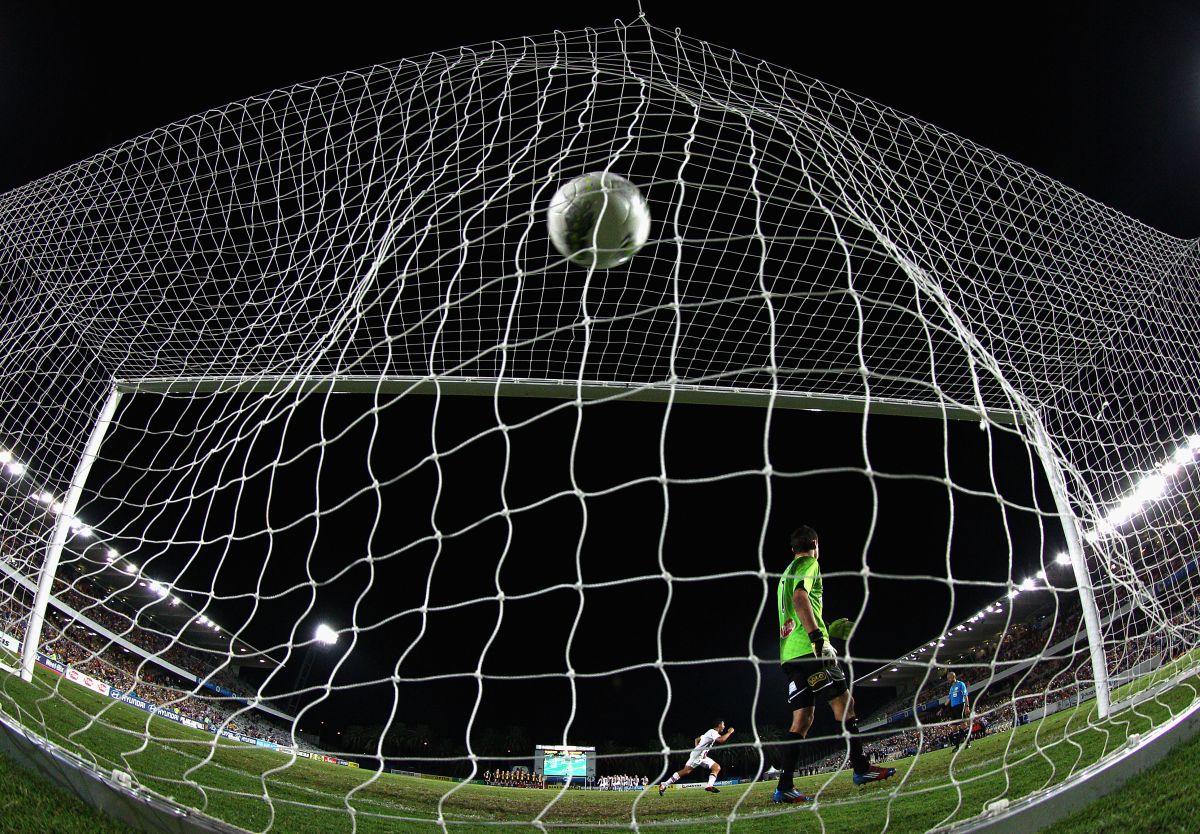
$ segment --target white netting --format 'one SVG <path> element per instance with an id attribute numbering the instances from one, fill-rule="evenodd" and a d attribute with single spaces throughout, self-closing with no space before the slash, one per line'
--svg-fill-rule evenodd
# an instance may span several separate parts
<path id="1" fill-rule="evenodd" d="M 922 707 L 945 695 L 944 664 L 960 667 L 993 731 L 1095 693 L 1093 657 L 1066 549 L 1096 594 L 1096 629 L 1115 687 L 1196 646 L 1194 484 L 1198 301 L 1195 244 L 1161 234 L 986 149 L 851 94 L 644 23 L 491 44 L 326 78 L 220 108 L 154 132 L 0 197 L 0 440 L 13 459 L 1 484 L 3 630 L 21 640 L 57 520 L 74 513 L 41 640 L 48 658 L 201 727 L 298 748 L 466 780 L 502 768 L 541 742 L 597 745 L 600 775 L 668 775 L 702 727 L 681 703 L 749 717 L 725 758 L 734 774 L 752 778 L 777 759 L 785 714 L 771 639 L 779 543 L 790 526 L 806 520 L 844 544 L 823 570 L 842 590 L 841 614 L 866 621 L 898 594 L 928 594 L 939 626 L 892 653 L 849 649 L 857 670 L 901 690 L 866 726 L 876 756 L 925 755 L 957 728 Z M 168 736 L 145 716 L 126 750 L 87 750 L 104 767 L 128 767 L 153 789 L 254 830 L 287 829 L 303 814 L 353 828 L 432 818 L 439 824 L 596 822 L 638 827 L 711 811 L 656 810 L 650 795 L 605 807 L 549 791 L 508 812 L 467 784 L 421 785 L 372 774 L 314 791 L 291 756 L 237 765 L 209 733 L 182 743 L 172 770 L 140 765 Z M 547 242 L 544 208 L 561 183 L 581 173 L 614 171 L 640 187 L 653 213 L 650 243 L 623 268 L 593 272 L 566 263 Z M 948 806 L 912 818 L 917 828 L 981 812 L 983 800 L 1035 790 L 1087 766 L 1084 756 L 1023 787 L 1002 752 L 941 783 Z M 931 787 L 915 769 L 869 804 L 827 775 L 813 784 L 835 823 L 849 807 L 866 831 L 906 824 L 907 803 Z M 55 740 L 88 746 L 70 733 L 87 709 L 63 680 L 33 701 L 7 676 L 0 705 Z M 916 465 L 890 456 L 903 432 L 875 435 L 887 413 L 931 415 L 936 447 Z M 123 394 L 76 507 L 61 507 L 111 392 Z M 649 717 L 642 740 L 611 743 L 586 723 L 615 704 Z M 772 811 L 757 790 L 731 793 L 719 813 L 748 824 Z M 330 709 L 378 711 L 330 737 L 311 724 Z M 525 704 L 559 727 L 550 739 L 510 732 Z M 807 767 L 842 764 L 837 738 L 806 747 Z M 898 540 L 942 555 L 917 571 L 893 555 Z M 956 514 L 991 519 L 986 547 L 955 523 Z M 1025 741 L 1039 762 L 1080 741 Z M 322 654 L 310 634 L 325 619 L 341 638 Z M 939 522 L 921 530 L 908 499 L 918 494 Z M 855 531 L 836 533 L 818 517 L 838 506 Z M 712 613 L 738 644 L 707 643 Z M 126 726 L 111 697 L 97 726 Z M 825 455 L 818 434 L 840 435 L 841 453 Z M 714 546 L 727 556 L 689 561 L 688 554 Z M 703 409 L 702 402 L 754 404 L 757 409 Z M 853 413 L 808 417 L 795 406 Z"/>

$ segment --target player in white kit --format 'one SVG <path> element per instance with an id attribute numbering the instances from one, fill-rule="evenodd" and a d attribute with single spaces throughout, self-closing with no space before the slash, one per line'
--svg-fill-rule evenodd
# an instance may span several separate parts
<path id="1" fill-rule="evenodd" d="M 733 728 L 726 729 L 725 720 L 717 720 L 711 728 L 695 740 L 696 747 L 692 752 L 685 766 L 675 773 L 659 787 L 659 796 L 663 795 L 668 786 L 689 775 L 695 768 L 703 766 L 709 768 L 709 776 L 706 791 L 716 793 L 720 790 L 714 786 L 721 766 L 707 755 L 715 743 L 725 743 L 734 732 Z"/>

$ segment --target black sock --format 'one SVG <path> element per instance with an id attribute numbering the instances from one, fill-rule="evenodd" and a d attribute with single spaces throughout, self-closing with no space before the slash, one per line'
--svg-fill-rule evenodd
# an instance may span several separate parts
<path id="1" fill-rule="evenodd" d="M 788 731 L 788 742 L 784 747 L 783 754 L 782 771 L 779 778 L 778 789 L 783 792 L 791 791 L 794 786 L 794 774 L 799 758 L 801 750 L 801 743 L 804 738 L 803 734 Z"/>
<path id="2" fill-rule="evenodd" d="M 871 769 L 868 757 L 864 753 L 861 740 L 858 736 L 859 730 L 857 718 L 852 718 L 845 721 L 846 730 L 850 735 L 850 760 L 854 773 L 862 775 Z"/>

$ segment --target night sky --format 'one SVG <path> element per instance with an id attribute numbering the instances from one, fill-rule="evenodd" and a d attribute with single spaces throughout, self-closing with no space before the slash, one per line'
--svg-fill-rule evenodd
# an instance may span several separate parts
<path id="1" fill-rule="evenodd" d="M 739 407 L 676 407 L 666 426 L 660 405 L 621 403 L 587 408 L 573 474 L 589 490 L 656 474 L 661 437 L 673 477 L 743 474 L 669 489 L 650 482 L 589 501 L 582 548 L 583 506 L 570 495 L 520 515 L 498 578 L 511 600 L 483 664 L 484 675 L 558 675 L 487 683 L 478 724 L 500 726 L 519 721 L 538 742 L 559 742 L 572 704 L 564 673 L 567 651 L 580 678 L 571 742 L 640 744 L 655 739 L 667 692 L 657 669 L 611 670 L 652 662 L 667 589 L 658 562 L 676 578 L 663 632 L 663 656 L 697 664 L 673 668 L 665 731 L 697 734 L 717 714 L 748 728 L 756 680 L 749 649 L 769 659 L 775 649 L 774 585 L 756 578 L 761 550 L 768 572 L 787 566 L 786 533 L 799 522 L 813 524 L 821 534 L 828 614 L 861 619 L 854 655 L 886 661 L 931 638 L 1002 593 L 998 586 L 960 585 L 952 598 L 943 576 L 993 583 L 1026 576 L 1061 548 L 1061 533 L 1031 513 L 1002 514 L 996 498 L 949 491 L 937 478 L 1051 512 L 1044 480 L 1023 446 L 1005 432 L 914 418 L 872 418 L 865 433 L 860 416 L 787 411 L 773 414 L 768 447 L 778 478 L 761 476 L 765 412 Z M 146 544 L 138 557 L 184 588 L 217 590 L 214 616 L 260 646 L 285 641 L 310 602 L 305 567 L 323 588 L 299 632 L 322 622 L 371 624 L 332 680 L 345 686 L 312 714 L 331 726 L 385 721 L 392 706 L 392 684 L 362 685 L 392 675 L 427 678 L 471 672 L 493 632 L 497 555 L 506 550 L 507 525 L 491 521 L 442 543 L 405 546 L 433 529 L 459 529 L 497 507 L 504 450 L 489 400 L 448 399 L 438 415 L 437 446 L 478 438 L 436 476 L 430 466 L 312 524 L 254 538 L 320 492 L 325 507 L 381 473 L 399 473 L 430 453 L 432 399 L 391 404 L 374 420 L 355 422 L 371 402 L 347 395 L 301 407 L 285 435 L 265 435 L 237 453 L 236 469 L 269 460 L 282 445 L 300 456 L 283 472 L 225 485 L 195 518 L 152 518 L 135 506 L 163 498 L 113 462 L 139 467 L 170 457 L 184 403 L 131 397 L 96 469 L 88 511 L 124 534 L 123 550 L 203 528 L 204 514 L 250 537 L 219 559 L 208 544 L 167 548 Z M 1200 185 L 1200 14 L 1186 5 L 1004 4 L 963 12 L 961 4 L 926 4 L 921 15 L 895 9 L 801 9 L 781 18 L 775 4 L 749 2 L 727 17 L 686 4 L 646 3 L 649 20 L 844 87 L 1001 152 L 1159 229 L 1188 238 L 1197 231 L 1193 196 Z M 419 22 L 344 1 L 308 18 L 293 10 L 207 3 L 192 17 L 9 8 L 0 24 L 0 190 L 16 187 L 165 123 L 260 92 L 329 74 L 457 46 L 633 18 L 635 4 L 564 4 L 542 17 L 500 6 L 428 5 Z M 576 412 L 563 407 L 510 434 L 509 499 L 520 504 L 570 487 Z M 396 719 L 460 734 L 476 697 L 474 679 L 449 678 L 402 685 Z M 782 675 L 770 662 L 763 666 L 758 721 L 783 724 Z M 542 414 L 558 403 L 521 400 L 501 404 L 509 425 Z M 307 444 L 353 426 L 319 474 Z M 432 604 L 463 606 L 430 615 L 422 639 L 420 615 L 388 616 L 420 606 L 428 587 Z M 581 615 L 574 584 L 577 564 L 588 585 L 652 574 L 648 580 L 588 588 Z M 263 593 L 280 595 L 254 613 L 249 590 L 266 558 Z M 347 644 L 317 663 L 315 678 L 324 679 Z M 896 578 L 862 578 L 862 565 Z M 861 692 L 864 707 L 890 693 Z M 865 475 L 864 449 L 881 477 Z M 388 556 L 370 564 L 358 558 L 367 551 Z"/>

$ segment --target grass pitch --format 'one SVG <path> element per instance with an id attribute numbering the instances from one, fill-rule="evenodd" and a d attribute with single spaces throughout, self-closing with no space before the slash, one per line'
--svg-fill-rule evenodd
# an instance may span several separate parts
<path id="1" fill-rule="evenodd" d="M 770 804 L 771 783 L 726 787 L 717 796 L 696 789 L 629 793 L 505 789 L 375 773 L 285 756 L 194 731 L 78 687 L 40 669 L 33 685 L 7 675 L 0 677 L 0 709 L 63 747 L 107 770 L 116 767 L 130 771 L 141 786 L 225 821 L 253 831 L 307 832 L 432 832 L 444 826 L 458 831 L 529 832 L 532 825 L 569 825 L 573 831 L 630 830 L 701 832 L 916 832 L 977 815 L 989 801 L 1003 797 L 1016 799 L 1056 783 L 1122 746 L 1130 733 L 1143 733 L 1187 708 L 1200 694 L 1200 678 L 1193 677 L 1103 723 L 1097 723 L 1092 702 L 1015 730 L 982 739 L 963 752 L 943 750 L 896 762 L 897 776 L 884 783 L 855 788 L 847 771 L 796 780 L 798 789 L 819 797 L 813 805 L 780 807 Z M 1088 817 L 1090 807 L 1063 829 L 1094 834 L 1107 830 L 1105 801 L 1134 815 L 1119 831 L 1137 831 L 1154 818 L 1156 831 L 1188 830 L 1195 813 L 1179 817 L 1196 791 L 1180 788 L 1176 777 L 1170 795 L 1157 802 L 1162 783 L 1142 793 L 1130 788 L 1097 804 L 1099 816 Z M 1196 655 L 1113 693 L 1115 702 L 1195 665 Z M 85 826 L 36 816 L 18 830 L 90 830 Z M 1195 741 L 1172 756 L 1200 758 L 1200 743 Z M 60 804 L 34 814 L 65 811 Z M 1169 819 L 1179 819 L 1184 828 L 1170 828 Z M 1128 796 L 1142 799 L 1130 806 Z"/>

